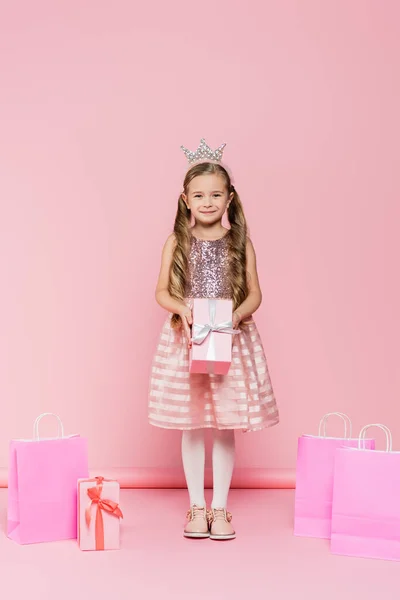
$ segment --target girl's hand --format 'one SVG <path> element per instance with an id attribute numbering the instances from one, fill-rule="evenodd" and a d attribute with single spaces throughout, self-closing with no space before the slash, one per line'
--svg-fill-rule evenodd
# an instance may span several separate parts
<path id="1" fill-rule="evenodd" d="M 240 323 L 242 319 L 242 318 L 239 312 L 237 311 L 235 311 L 232 317 L 233 329 L 238 329 Z"/>
<path id="2" fill-rule="evenodd" d="M 183 329 L 188 341 L 188 345 L 189 349 L 192 345 L 191 334 L 191 326 L 193 322 L 192 315 L 192 310 L 188 307 L 186 306 L 180 311 L 179 316 L 181 317 Z"/>

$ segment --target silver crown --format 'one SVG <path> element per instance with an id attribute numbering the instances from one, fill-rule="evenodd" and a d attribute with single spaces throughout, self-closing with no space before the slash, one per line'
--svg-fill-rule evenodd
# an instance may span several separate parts
<path id="1" fill-rule="evenodd" d="M 226 145 L 225 143 L 221 144 L 216 150 L 212 150 L 206 143 L 204 138 L 202 138 L 198 147 L 194 152 L 189 150 L 182 145 L 181 148 L 186 156 L 189 164 L 192 164 L 196 162 L 201 161 L 207 160 L 219 162 L 221 161 L 224 149 Z"/>

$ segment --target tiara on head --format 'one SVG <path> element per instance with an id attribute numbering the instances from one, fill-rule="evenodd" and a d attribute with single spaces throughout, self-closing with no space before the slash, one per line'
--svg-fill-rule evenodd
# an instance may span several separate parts
<path id="1" fill-rule="evenodd" d="M 212 150 L 207 144 L 204 138 L 202 138 L 198 147 L 194 152 L 189 150 L 182 145 L 181 148 L 186 156 L 189 164 L 190 165 L 200 161 L 208 161 L 220 162 L 222 158 L 223 152 L 226 145 L 225 143 L 221 144 L 216 150 Z"/>

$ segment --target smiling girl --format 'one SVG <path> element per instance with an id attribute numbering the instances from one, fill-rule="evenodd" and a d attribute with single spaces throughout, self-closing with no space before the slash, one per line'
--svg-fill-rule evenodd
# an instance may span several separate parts
<path id="1" fill-rule="evenodd" d="M 257 272 L 255 251 L 247 233 L 247 226 L 241 202 L 228 171 L 221 163 L 224 144 L 213 152 L 202 139 L 199 148 L 194 152 L 182 148 L 190 162 L 179 198 L 173 233 L 167 240 L 163 250 L 161 266 L 156 292 L 156 300 L 169 314 L 163 328 L 152 368 L 149 399 L 149 422 L 158 427 L 182 430 L 182 460 L 191 503 L 183 535 L 187 537 L 209 537 L 213 539 L 231 539 L 235 537 L 231 514 L 226 510 L 235 457 L 235 430 L 254 431 L 277 424 L 279 416 L 262 343 L 252 315 L 260 306 L 262 298 Z M 233 300 L 233 326 L 240 331 L 233 338 L 232 363 L 228 375 L 190 374 L 189 369 L 189 350 L 191 343 L 192 306 L 194 298 L 228 298 Z M 204 491 L 205 443 L 204 434 L 206 428 L 213 428 L 213 497 L 210 510 L 206 506 Z M 229 230 L 221 224 L 225 212 L 228 218 Z"/>

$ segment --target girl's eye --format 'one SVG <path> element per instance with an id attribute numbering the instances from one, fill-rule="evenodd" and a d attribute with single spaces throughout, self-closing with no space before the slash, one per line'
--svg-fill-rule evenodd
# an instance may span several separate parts
<path id="1" fill-rule="evenodd" d="M 200 196 L 202 195 L 198 194 L 193 197 L 197 198 L 202 197 Z"/>
<path id="2" fill-rule="evenodd" d="M 214 194 L 214 197 L 219 197 L 222 195 L 218 194 Z"/>

